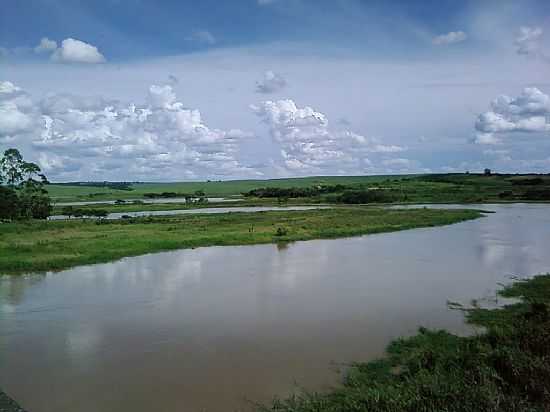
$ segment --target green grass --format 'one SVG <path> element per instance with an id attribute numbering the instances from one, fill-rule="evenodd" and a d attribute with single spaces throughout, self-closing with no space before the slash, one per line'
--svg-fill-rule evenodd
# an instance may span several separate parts
<path id="1" fill-rule="evenodd" d="M 166 250 L 216 245 L 239 245 L 281 242 L 322 238 L 334 238 L 449 224 L 481 216 L 480 212 L 472 210 L 439 210 L 427 209 L 395 210 L 361 207 L 350 207 L 318 210 L 188 215 L 160 218 L 145 218 L 110 221 L 74 220 L 58 221 L 36 221 L 1 224 L 0 239 L 0 274 L 15 274 L 63 269 L 78 265 L 112 261 L 119 258 Z M 284 229 L 283 236 L 276 235 L 279 228 Z"/>
<path id="2" fill-rule="evenodd" d="M 286 399 L 279 400 L 259 409 L 263 411 L 292 412 L 351 412 L 355 411 L 398 412 L 436 411 L 457 412 L 486 411 L 509 411 L 542 412 L 550 410 L 550 274 L 512 284 L 499 293 L 504 297 L 518 298 L 518 302 L 498 309 L 473 309 L 465 310 L 468 322 L 486 327 L 486 333 L 467 337 L 459 337 L 444 331 L 432 331 L 421 328 L 418 334 L 412 337 L 393 341 L 388 348 L 386 357 L 372 362 L 353 365 L 341 386 L 328 393 L 302 393 Z"/>
<path id="3" fill-rule="evenodd" d="M 367 184 L 385 181 L 386 176 L 329 176 L 325 177 L 312 177 L 283 179 L 216 181 L 159 183 L 141 183 L 133 184 L 131 191 L 85 186 L 69 186 L 53 184 L 46 186 L 50 195 L 55 201 L 106 200 L 142 198 L 144 193 L 160 193 L 164 192 L 193 193 L 198 190 L 203 190 L 207 196 L 216 197 L 226 197 L 238 195 L 256 188 L 269 186 L 282 188 L 299 187 L 308 187 L 321 184 L 330 185 L 343 184 L 347 185 L 356 184 Z M 411 175 L 406 178 L 414 177 Z"/>
<path id="4" fill-rule="evenodd" d="M 486 176 L 478 174 L 438 174 L 432 175 L 366 176 L 336 176 L 262 180 L 246 180 L 199 182 L 153 183 L 136 183 L 131 186 L 133 190 L 117 190 L 101 187 L 57 185 L 53 184 L 46 186 L 50 194 L 56 202 L 69 201 L 106 200 L 142 198 L 145 193 L 160 193 L 164 192 L 191 193 L 201 189 L 210 197 L 221 197 L 236 196 L 251 190 L 265 187 L 284 188 L 303 188 L 321 185 L 334 185 L 339 184 L 364 189 L 381 189 L 387 191 L 390 198 L 397 202 L 420 203 L 418 202 L 445 203 L 504 202 L 529 200 L 536 201 L 550 200 L 550 175 L 494 175 Z M 537 191 L 545 192 L 542 197 L 530 196 Z M 534 179 L 541 179 L 536 185 L 530 184 Z"/>

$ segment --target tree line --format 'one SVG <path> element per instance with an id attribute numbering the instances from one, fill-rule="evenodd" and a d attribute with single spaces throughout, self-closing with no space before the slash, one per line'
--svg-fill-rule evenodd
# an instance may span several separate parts
<path id="1" fill-rule="evenodd" d="M 20 152 L 16 149 L 12 148 L 6 150 L 0 160 L 0 219 L 6 220 L 25 219 L 35 218 L 36 219 L 45 219 L 50 215 L 52 208 L 50 198 L 47 191 L 44 187 L 48 182 L 47 178 L 41 171 L 40 167 L 34 163 L 25 161 Z"/>
<path id="2" fill-rule="evenodd" d="M 369 188 L 363 185 L 347 185 L 338 184 L 334 185 L 323 185 L 308 187 L 299 187 L 283 188 L 269 187 L 253 189 L 243 195 L 247 197 L 288 199 L 291 198 L 309 198 L 318 197 L 324 195 L 323 200 L 327 202 L 343 203 L 348 204 L 377 203 L 384 203 L 398 200 L 399 194 L 395 190 L 378 188 Z"/>
<path id="3" fill-rule="evenodd" d="M 350 186 L 339 184 L 334 185 L 323 185 L 308 187 L 292 187 L 288 188 L 266 187 L 251 190 L 248 192 L 242 194 L 247 197 L 270 198 L 290 198 L 313 197 L 318 196 L 322 194 L 337 193 L 341 192 L 352 187 Z"/>

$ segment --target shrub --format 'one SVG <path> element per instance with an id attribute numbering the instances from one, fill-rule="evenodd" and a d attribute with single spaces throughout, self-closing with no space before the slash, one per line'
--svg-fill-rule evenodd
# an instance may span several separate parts
<path id="1" fill-rule="evenodd" d="M 282 227 L 278 227 L 276 231 L 275 236 L 279 236 L 278 237 L 282 236 L 286 236 L 288 233 L 287 229 Z"/>

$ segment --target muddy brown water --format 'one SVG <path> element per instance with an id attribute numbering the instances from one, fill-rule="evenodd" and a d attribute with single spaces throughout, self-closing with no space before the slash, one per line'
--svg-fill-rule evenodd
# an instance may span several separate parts
<path id="1" fill-rule="evenodd" d="M 445 328 L 458 333 L 468 333 L 460 313 L 447 309 L 448 300 L 468 303 L 473 298 L 494 299 L 497 283 L 509 281 L 509 275 L 525 276 L 550 270 L 550 205 L 519 204 L 476 206 L 497 212 L 480 219 L 453 225 L 352 238 L 299 242 L 287 245 L 264 245 L 233 247 L 212 247 L 153 254 L 42 275 L 0 278 L 0 386 L 30 412 L 101 412 L 122 411 L 145 412 L 228 411 L 250 408 L 250 401 L 264 402 L 300 388 L 321 390 L 337 384 L 347 363 L 380 357 L 391 338 L 413 334 L 419 326 Z"/>

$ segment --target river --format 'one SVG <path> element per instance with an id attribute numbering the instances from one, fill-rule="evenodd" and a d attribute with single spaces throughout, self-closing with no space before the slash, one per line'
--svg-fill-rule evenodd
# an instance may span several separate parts
<path id="1" fill-rule="evenodd" d="M 346 364 L 381 356 L 387 343 L 394 337 L 415 333 L 417 327 L 445 328 L 458 333 L 470 333 L 459 312 L 447 309 L 447 300 L 468 303 L 475 297 L 493 301 L 498 282 L 508 282 L 511 275 L 525 276 L 550 271 L 550 204 L 472 205 L 495 212 L 483 218 L 447 226 L 332 240 L 317 240 L 290 244 L 199 248 L 127 258 L 112 263 L 84 266 L 57 273 L 19 277 L 2 277 L 0 283 L 0 386 L 30 412 L 102 412 L 119 411 L 146 412 L 229 411 L 250 406 L 249 401 L 267 401 L 276 395 L 284 396 L 299 387 L 322 390 L 337 383 Z"/>
<path id="2" fill-rule="evenodd" d="M 122 212 L 118 212 L 108 213 L 105 219 L 111 220 L 115 220 L 134 217 L 161 216 L 169 216 L 187 214 L 211 214 L 232 213 L 255 212 L 278 211 L 300 211 L 329 208 L 329 206 L 314 205 L 316 206 L 247 206 L 225 207 L 208 207 L 184 209 L 148 211 Z M 67 220 L 71 218 L 66 215 L 53 215 L 47 218 L 49 220 Z"/>
<path id="3" fill-rule="evenodd" d="M 140 202 L 144 204 L 153 204 L 186 203 L 187 198 L 181 197 L 174 198 L 157 198 L 123 199 L 124 204 L 131 204 L 135 202 Z M 110 205 L 117 204 L 117 200 L 99 200 L 91 201 L 86 201 L 58 202 L 53 201 L 53 205 L 57 207 L 74 206 L 97 205 Z M 207 197 L 207 202 L 235 202 L 242 201 L 242 198 Z"/>

